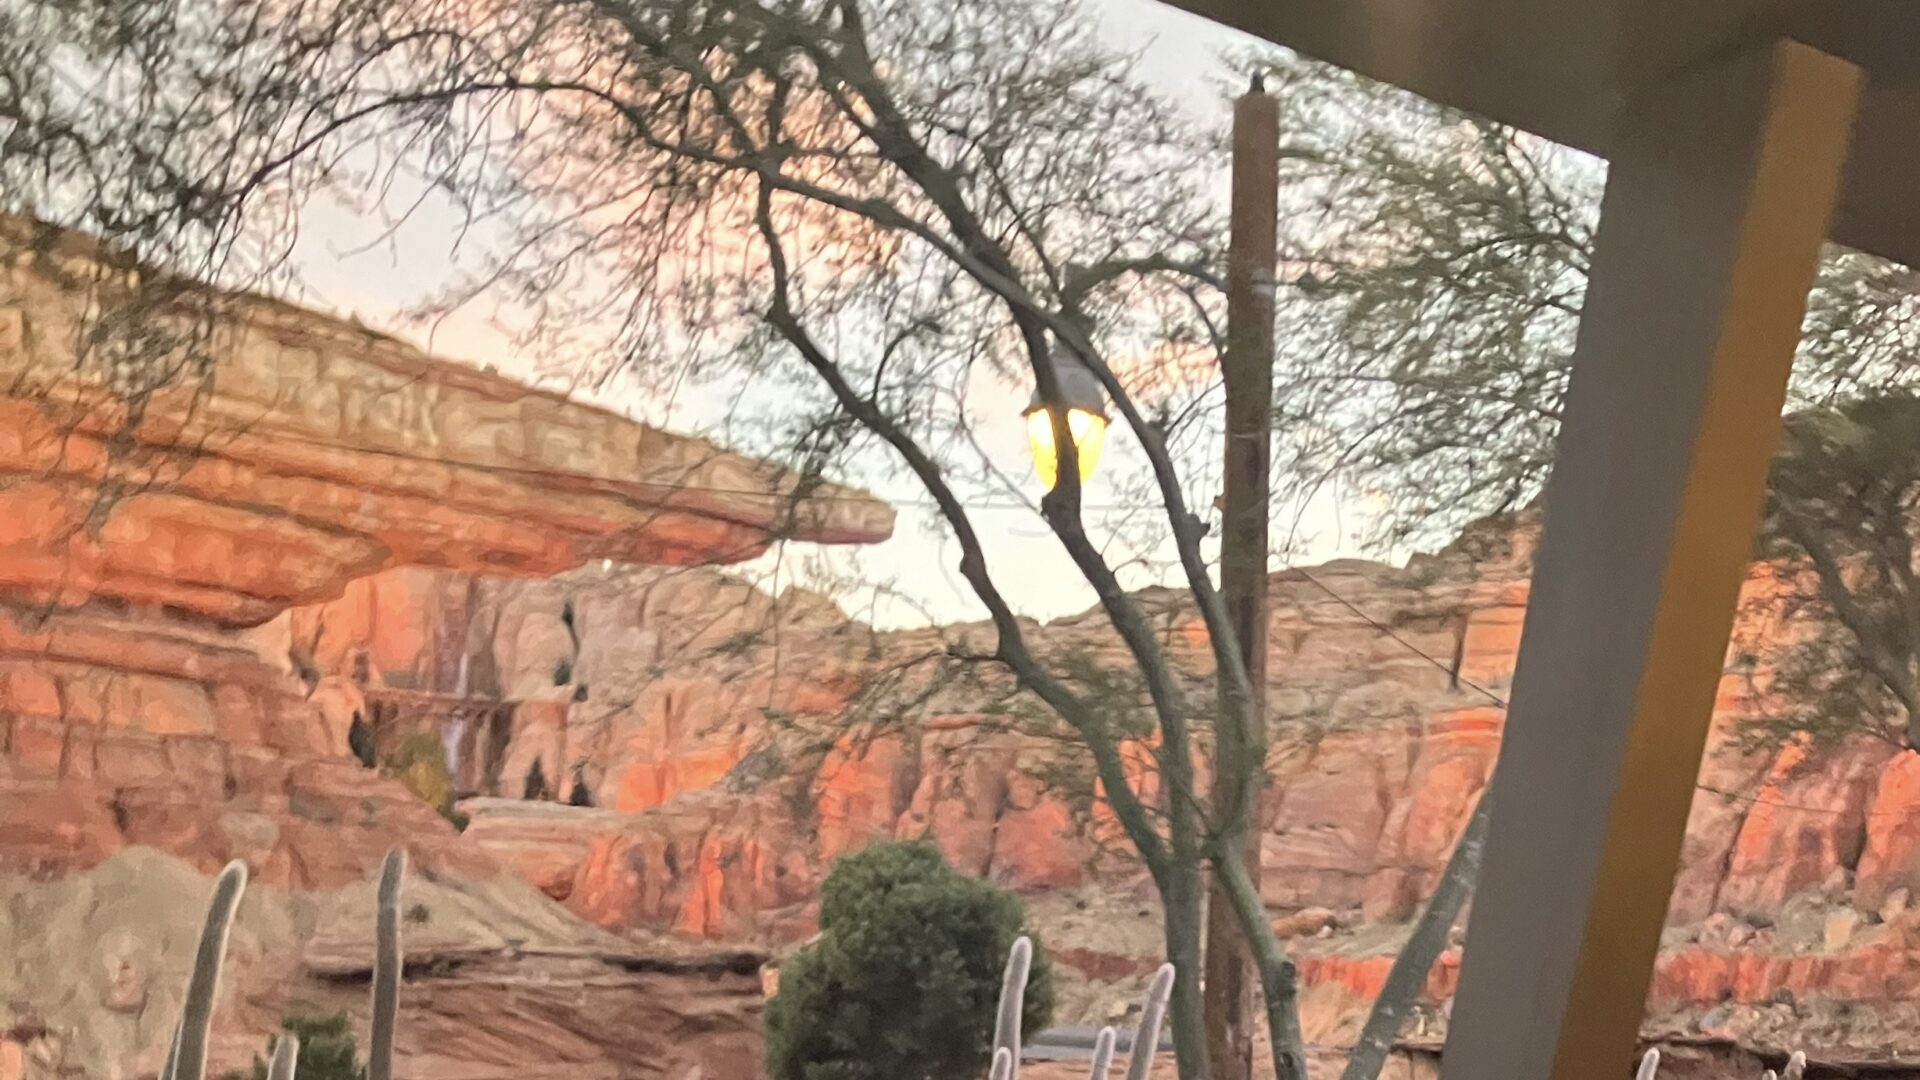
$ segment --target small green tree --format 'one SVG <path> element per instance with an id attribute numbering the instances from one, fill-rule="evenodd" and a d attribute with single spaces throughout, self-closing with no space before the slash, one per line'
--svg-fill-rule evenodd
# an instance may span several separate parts
<path id="1" fill-rule="evenodd" d="M 982 1075 L 989 1065 L 1004 957 L 1024 930 L 1024 907 L 1015 895 L 952 870 L 936 850 L 921 844 L 885 842 L 836 862 L 822 890 L 821 939 L 786 964 L 767 1015 L 769 1071 L 778 1080 L 964 1080 Z M 1023 1030 L 1044 1030 L 1052 1011 L 1052 977 L 1043 952 L 1036 950 L 1023 1008 Z"/>
<path id="2" fill-rule="evenodd" d="M 283 1020 L 282 1032 L 299 1038 L 296 1075 L 301 1080 L 364 1080 L 365 1068 L 357 1060 L 357 1045 L 347 1016 L 343 1013 L 325 1017 L 290 1012 Z M 256 1054 L 250 1072 L 229 1072 L 222 1080 L 267 1080 L 268 1061 Z"/>
<path id="3" fill-rule="evenodd" d="M 383 763 L 386 772 L 397 779 L 413 794 L 431 806 L 458 829 L 464 830 L 468 820 L 456 808 L 455 783 L 447 762 L 445 749 L 439 737 L 430 733 L 417 733 L 408 737 Z"/>

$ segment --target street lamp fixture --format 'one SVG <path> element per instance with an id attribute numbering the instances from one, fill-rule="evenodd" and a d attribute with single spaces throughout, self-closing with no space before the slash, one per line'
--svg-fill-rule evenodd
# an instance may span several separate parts
<path id="1" fill-rule="evenodd" d="M 1060 348 L 1053 353 L 1054 371 L 1061 393 L 1067 428 L 1076 453 L 1080 483 L 1083 487 L 1091 480 L 1102 447 L 1108 422 L 1105 391 L 1097 377 L 1071 350 Z M 1037 389 L 1025 411 L 1030 445 L 1039 478 L 1049 492 L 1057 485 L 1059 473 L 1059 455 L 1056 448 L 1052 408 L 1042 400 Z"/>

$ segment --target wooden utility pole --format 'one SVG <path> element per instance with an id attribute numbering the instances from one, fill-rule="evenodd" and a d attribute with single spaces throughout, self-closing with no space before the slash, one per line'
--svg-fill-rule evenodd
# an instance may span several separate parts
<path id="1" fill-rule="evenodd" d="M 1222 361 L 1226 403 L 1226 435 L 1220 587 L 1252 687 L 1254 725 L 1245 725 L 1231 709 L 1223 709 L 1217 721 L 1212 804 L 1216 825 L 1242 846 L 1253 881 L 1260 881 L 1259 809 L 1266 776 L 1265 693 L 1267 633 L 1267 585 L 1278 197 L 1278 105 L 1256 74 L 1249 92 L 1235 102 L 1232 153 L 1231 229 L 1228 262 L 1228 342 Z M 1210 898 L 1207 930 L 1205 1003 L 1211 1080 L 1251 1080 L 1257 985 L 1245 937 L 1224 891 L 1216 885 Z"/>

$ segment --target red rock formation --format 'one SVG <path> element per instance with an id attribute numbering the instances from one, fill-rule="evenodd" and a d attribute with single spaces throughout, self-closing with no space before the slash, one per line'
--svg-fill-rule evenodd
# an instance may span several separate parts
<path id="1" fill-rule="evenodd" d="M 919 661 L 981 628 L 875 634 L 808 599 L 760 597 L 714 575 L 588 569 L 540 582 L 477 582 L 466 602 L 472 670 L 497 670 L 502 685 L 562 662 L 590 695 L 567 709 L 567 764 L 592 780 L 598 811 L 477 800 L 469 835 L 592 921 L 738 939 L 794 941 L 810 932 L 814 891 L 834 856 L 879 836 L 929 838 L 957 865 L 1046 897 L 1079 888 L 1135 896 L 1142 886 L 1091 783 L 1057 741 L 1028 735 L 997 674 L 977 671 L 939 684 Z M 1294 939 L 1319 1037 L 1347 1038 L 1388 967 L 1396 936 L 1432 884 L 1493 767 L 1527 590 L 1530 534 L 1524 524 L 1486 526 L 1446 552 L 1399 569 L 1353 561 L 1274 578 L 1270 703 L 1276 732 L 1263 885 L 1278 920 L 1314 907 L 1333 915 Z M 1785 995 L 1850 1004 L 1837 1046 L 1886 1009 L 1920 963 L 1890 912 L 1920 888 L 1920 841 L 1907 811 L 1920 788 L 1912 758 L 1874 741 L 1743 754 L 1735 735 L 1770 708 L 1765 674 L 1742 662 L 1731 668 L 1721 695 L 1650 1006 L 1675 1032 L 1743 1039 L 1776 1023 Z M 1096 613 L 1034 630 L 1042 650 L 1121 667 L 1124 659 Z M 1058 940 L 1063 964 L 1097 987 L 1138 975 L 1093 929 Z M 1172 593 L 1144 597 L 1172 630 L 1180 663 L 1204 674 L 1206 637 Z M 579 640 L 528 649 L 526 627 L 573 610 Z M 1736 660 L 1753 645 L 1774 580 L 1765 573 L 1752 582 Z M 1441 1033 L 1456 957 L 1431 979 L 1428 1030 Z M 1138 786 L 1155 798 L 1150 750 L 1135 747 Z"/>
<path id="2" fill-rule="evenodd" d="M 502 687 L 564 669 L 588 699 L 568 707 L 565 770 L 592 781 L 595 805 L 634 816 L 537 811 L 507 802 L 474 803 L 470 834 L 595 920 L 734 935 L 807 932 L 803 908 L 828 861 L 878 836 L 928 837 L 960 867 L 1028 889 L 1137 877 L 1114 852 L 1123 845 L 1083 765 L 981 705 L 1007 692 L 997 675 L 934 686 L 907 661 L 941 651 L 940 632 L 876 635 L 807 598 L 770 599 L 709 575 L 590 569 L 540 582 L 481 582 L 463 599 L 472 671 L 491 671 Z M 1500 717 L 1484 695 L 1361 622 L 1314 582 L 1357 593 L 1401 624 L 1401 637 L 1446 660 L 1458 652 L 1489 684 L 1502 682 L 1511 658 L 1473 650 L 1513 647 L 1514 604 L 1524 566 L 1514 552 L 1476 571 L 1464 551 L 1404 572 L 1356 562 L 1276 579 L 1275 710 L 1292 735 L 1276 752 L 1271 829 L 1266 838 L 1268 900 L 1279 910 L 1314 905 L 1361 909 L 1380 920 L 1402 919 L 1431 882 L 1492 766 Z M 1040 635 L 1049 650 L 1118 650 L 1096 619 L 1065 620 Z M 1192 616 L 1170 608 L 1166 617 L 1182 628 L 1182 662 L 1203 669 L 1206 643 Z M 579 639 L 528 649 L 529 630 L 570 611 Z M 1156 798 L 1150 747 L 1129 750 L 1139 789 Z M 515 740 L 551 745 L 550 722 L 516 733 Z M 565 881 L 560 850 L 580 853 L 572 881 Z M 916 702 L 911 716 L 892 715 L 889 695 Z M 410 586 L 425 603 L 458 590 Z M 561 839 L 569 829 L 593 837 L 592 843 Z M 435 621 L 429 613 L 402 617 L 410 625 Z"/>
<path id="3" fill-rule="evenodd" d="M 1920 754 L 1892 754 L 1873 787 L 1871 803 L 1866 807 L 1867 828 L 1856 880 L 1857 900 L 1869 910 L 1877 910 L 1894 889 L 1920 890 Z"/>
<path id="4" fill-rule="evenodd" d="M 397 340 L 294 307 L 248 296 L 227 298 L 210 383 L 166 387 L 145 403 L 143 422 L 123 432 L 124 410 L 73 348 L 90 303 L 116 303 L 87 240 L 0 217 L 0 310 L 11 333 L 0 345 L 0 467 L 15 478 L 0 495 L 0 590 L 68 608 L 110 600 L 161 605 L 230 625 L 258 624 L 289 605 L 337 598 L 351 580 L 390 566 L 425 565 L 499 574 L 549 575 L 591 559 L 678 564 L 738 561 L 761 553 L 776 525 L 803 540 L 864 542 L 887 536 L 893 515 L 881 504 L 838 488 L 790 507 L 799 478 L 700 441 L 674 436 L 565 397 L 421 354 Z M 108 436 L 130 439 L 138 452 L 108 450 Z M 96 527 L 87 522 L 109 496 L 113 508 Z"/>
<path id="5" fill-rule="evenodd" d="M 945 662 L 948 642 L 981 640 L 985 627 L 877 634 L 804 592 L 769 597 L 710 572 L 593 566 L 592 561 L 722 562 L 757 552 L 791 479 L 604 413 L 420 356 L 397 342 L 281 305 L 240 299 L 214 392 L 189 412 L 162 394 L 134 442 L 176 464 L 164 478 L 130 474 L 157 458 L 106 453 L 114 414 L 59 350 L 79 304 L 63 277 L 85 269 L 85 245 L 59 238 L 47 251 L 0 265 L 0 366 L 19 375 L 0 410 L 0 784 L 0 873 L 51 879 L 97 867 L 131 845 L 162 847 L 203 871 L 245 857 L 266 882 L 322 891 L 364 878 L 387 845 L 405 842 L 428 872 L 486 882 L 503 863 L 594 924 L 716 938 L 794 941 L 812 931 L 812 905 L 829 860 L 880 836 L 927 838 L 961 867 L 1049 898 L 1106 897 L 1113 909 L 1051 940 L 1094 986 L 1138 978 L 1146 959 L 1110 944 L 1127 919 L 1151 929 L 1152 907 L 1086 764 L 1044 733 L 1000 673 Z M 1481 527 L 1445 552 L 1396 568 L 1352 561 L 1273 576 L 1269 703 L 1275 738 L 1263 847 L 1265 896 L 1302 960 L 1306 1015 L 1318 1039 L 1346 1038 L 1386 970 L 1396 934 L 1426 893 L 1490 774 L 1527 600 L 1532 531 L 1509 521 Z M 1735 663 L 1723 685 L 1651 1000 L 1655 1021 L 1692 1035 L 1761 1039 L 1807 1021 L 1789 1000 L 1847 1003 L 1832 1041 L 1864 1043 L 1920 979 L 1920 934 L 1906 905 L 1920 887 L 1920 765 L 1878 743 L 1740 753 L 1738 732 L 1770 704 L 1766 674 Z M 537 761 L 549 801 L 474 798 L 464 838 L 402 788 L 346 757 L 354 714 L 381 720 L 383 739 L 440 731 L 456 784 L 470 794 L 518 796 Z M 1124 650 L 1096 612 L 1033 630 L 1046 656 L 1125 671 Z M 876 505 L 838 496 L 801 515 L 803 534 L 830 541 L 881 537 L 891 519 Z M 1177 592 L 1141 595 L 1183 669 L 1208 673 L 1207 634 Z M 1753 579 L 1735 656 L 1764 631 L 1776 580 Z M 1148 743 L 1126 750 L 1134 785 L 1151 804 L 1161 798 Z M 1430 978 L 1426 1031 L 1442 1032 L 1453 960 Z M 564 806 L 577 782 L 592 807 Z"/>
<path id="6" fill-rule="evenodd" d="M 0 220 L 0 571 L 0 728 L 15 789 L 45 800 L 66 785 L 79 822 L 98 818 L 81 804 L 113 805 L 123 842 L 147 843 L 154 828 L 197 862 L 217 864 L 234 850 L 216 823 L 229 806 L 273 816 L 356 798 L 404 820 L 395 834 L 435 832 L 398 787 L 358 773 L 345 741 L 365 685 L 465 692 L 464 609 L 469 579 L 402 572 L 367 577 L 382 568 L 428 565 L 472 573 L 551 574 L 591 559 L 719 563 L 757 555 L 775 524 L 823 542 L 877 540 L 891 529 L 888 508 L 843 489 L 787 509 L 798 478 L 745 458 L 491 375 L 428 357 L 393 339 L 257 296 L 222 296 L 208 383 L 162 387 L 132 427 L 95 366 L 73 352 L 85 313 L 121 299 L 90 241 L 10 217 Z M 559 788 L 571 687 L 556 693 L 550 666 L 540 680 L 547 693 L 514 683 L 521 736 L 504 768 L 547 762 Z M 298 822 L 286 822 L 266 852 L 305 884 L 339 885 L 330 867 L 356 878 L 383 845 L 334 839 L 302 851 Z M 517 659 L 531 665 L 556 637 L 534 635 L 530 619 L 519 628 Z M 73 850 L 111 849 L 106 830 L 78 830 Z M 382 813 L 325 810 L 349 824 Z M 279 616 L 268 630 L 238 630 Z"/>
<path id="7" fill-rule="evenodd" d="M 827 485 L 822 499 L 802 498 L 795 474 L 483 372 L 429 357 L 387 336 L 261 297 L 209 293 L 208 376 L 163 386 L 132 408 L 115 392 L 98 355 L 75 352 L 102 311 L 165 342 L 173 314 L 121 309 L 129 276 L 86 238 L 0 215 L 0 886 L 73 879 L 158 848 L 203 874 L 241 858 L 261 886 L 324 892 L 365 880 L 389 847 L 405 845 L 422 875 L 479 889 L 516 880 L 399 781 L 354 759 L 349 735 L 384 718 L 373 751 L 477 713 L 489 726 L 451 744 L 472 757 L 452 780 L 488 790 L 540 763 L 556 795 L 565 794 L 576 686 L 548 660 L 574 647 L 557 611 L 515 626 L 512 680 L 470 669 L 466 639 L 472 575 L 547 575 L 599 560 L 696 565 L 753 558 L 779 534 L 827 543 L 877 541 L 891 531 L 892 511 L 870 498 Z M 597 930 L 532 894 L 547 910 L 543 933 L 562 952 L 523 965 L 514 954 L 461 961 L 468 976 L 433 994 L 401 1076 L 506 1077 L 560 1064 L 570 1076 L 681 1078 L 698 1059 L 707 1029 L 726 1031 L 709 1074 L 752 1076 L 754 1010 L 738 1000 L 639 1003 L 665 977 Z M 84 1015 L 28 1047 L 28 1075 L 126 1076 L 133 1060 L 49 1057 L 111 1025 Z M 647 1007 L 685 1039 L 614 1034 L 610 1017 Z M 0 1034 L 33 1029 L 37 995 L 8 993 L 0 1007 Z M 142 1060 L 164 1052 L 164 1017 L 129 1036 Z M 280 940 L 253 967 L 276 979 L 297 960 Z M 582 985 L 610 988 L 605 1015 L 574 1007 Z M 671 765 L 682 788 L 708 785 L 719 773 Z M 132 999 L 134 978 L 114 976 L 107 1004 Z M 262 1002 L 286 1005 L 286 987 L 262 981 Z M 265 1014 L 250 1037 L 249 1056 L 278 1018 Z M 79 938 L 66 964 L 106 944 Z M 11 1035 L 0 1039 L 0 1062 L 22 1050 Z M 183 957 L 148 975 L 183 977 Z M 719 891 L 715 907 L 750 902 Z M 193 366 L 170 354 L 147 364 Z"/>

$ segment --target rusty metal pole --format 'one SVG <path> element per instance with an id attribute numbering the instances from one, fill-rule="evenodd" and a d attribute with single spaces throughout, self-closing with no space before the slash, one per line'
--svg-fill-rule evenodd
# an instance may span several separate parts
<path id="1" fill-rule="evenodd" d="M 1220 587 L 1252 686 L 1255 723 L 1249 728 L 1227 709 L 1218 718 L 1212 803 L 1217 828 L 1228 830 L 1243 844 L 1251 877 L 1260 881 L 1259 807 L 1264 786 L 1267 737 L 1264 723 L 1267 631 L 1267 586 L 1278 195 L 1278 105 L 1256 74 L 1249 92 L 1235 102 L 1233 122 L 1231 228 L 1228 262 L 1228 342 L 1222 362 L 1227 407 Z M 1209 901 L 1205 995 L 1209 1058 L 1213 1080 L 1251 1080 L 1257 989 L 1249 948 L 1228 899 L 1216 884 Z"/>

